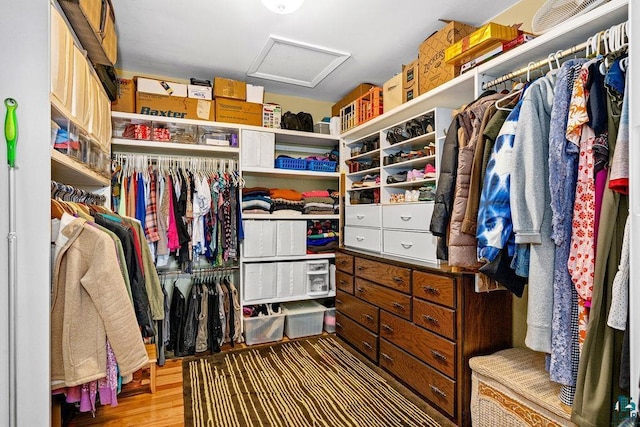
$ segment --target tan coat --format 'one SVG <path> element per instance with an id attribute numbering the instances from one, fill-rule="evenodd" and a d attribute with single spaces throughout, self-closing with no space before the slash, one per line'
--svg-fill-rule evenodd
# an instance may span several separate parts
<path id="1" fill-rule="evenodd" d="M 53 289 L 51 315 L 51 379 L 53 388 L 83 384 L 106 376 L 106 342 L 108 338 L 113 350 L 122 376 L 129 375 L 149 362 L 131 302 L 118 266 L 118 259 L 114 243 L 108 235 L 88 224 L 83 219 L 77 218 L 60 231 L 67 240 L 57 256 L 53 273 Z"/>

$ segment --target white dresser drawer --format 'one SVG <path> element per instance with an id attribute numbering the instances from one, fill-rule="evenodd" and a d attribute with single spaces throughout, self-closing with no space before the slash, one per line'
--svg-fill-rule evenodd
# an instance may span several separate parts
<path id="1" fill-rule="evenodd" d="M 345 206 L 345 225 L 361 226 L 366 227 L 381 227 L 381 207 L 377 205 L 354 205 L 354 206 Z"/>
<path id="2" fill-rule="evenodd" d="M 355 248 L 376 252 L 380 252 L 381 248 L 381 230 L 378 228 L 365 228 L 344 226 L 344 242 L 345 246 Z"/>
<path id="3" fill-rule="evenodd" d="M 428 231 L 434 206 L 433 202 L 427 202 L 423 203 L 388 205 L 382 206 L 382 223 L 384 228 L 392 228 L 422 231 Z"/>
<path id="4" fill-rule="evenodd" d="M 436 252 L 437 238 L 429 232 L 407 231 L 383 230 L 383 252 L 389 254 L 416 259 L 430 262 L 437 263 Z"/>

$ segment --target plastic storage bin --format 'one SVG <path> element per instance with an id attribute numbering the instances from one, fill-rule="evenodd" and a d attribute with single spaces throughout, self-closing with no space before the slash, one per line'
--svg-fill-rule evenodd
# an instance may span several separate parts
<path id="1" fill-rule="evenodd" d="M 300 302 L 282 303 L 282 312 L 286 314 L 285 329 L 285 334 L 290 338 L 295 338 L 322 334 L 323 328 L 325 307 L 315 301 L 298 301 Z"/>
<path id="2" fill-rule="evenodd" d="M 244 317 L 244 325 L 245 341 L 247 345 L 252 345 L 283 340 L 284 325 L 285 323 L 285 314 L 272 314 L 274 315 L 255 317 Z"/>
<path id="3" fill-rule="evenodd" d="M 307 261 L 306 271 L 307 293 L 309 295 L 327 295 L 330 290 L 329 263 L 328 260 L 320 260 L 318 261 Z"/>
<path id="4" fill-rule="evenodd" d="M 295 170 L 306 170 L 306 165 L 307 161 L 305 159 L 285 158 L 275 158 L 275 168 Z"/>
<path id="5" fill-rule="evenodd" d="M 335 311 L 336 311 L 335 307 L 329 307 L 331 308 L 326 308 L 326 310 L 324 316 L 324 330 L 329 333 L 335 333 L 335 320 L 336 322 L 335 315 Z"/>
<path id="6" fill-rule="evenodd" d="M 332 161 L 307 160 L 307 170 L 321 172 L 335 172 L 337 163 L 338 162 Z"/>

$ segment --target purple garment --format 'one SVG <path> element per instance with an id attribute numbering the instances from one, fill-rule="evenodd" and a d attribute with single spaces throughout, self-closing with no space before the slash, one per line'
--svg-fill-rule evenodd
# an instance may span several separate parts
<path id="1" fill-rule="evenodd" d="M 107 377 L 98 380 L 98 390 L 100 398 L 100 403 L 104 405 L 117 406 L 118 404 L 117 398 L 118 376 L 117 361 L 116 363 L 115 355 L 108 341 L 107 342 Z"/>
<path id="2" fill-rule="evenodd" d="M 596 173 L 595 178 L 595 208 L 594 231 L 594 243 L 597 247 L 598 235 L 599 223 L 604 192 L 607 186 L 607 181 L 608 169 L 601 169 Z"/>

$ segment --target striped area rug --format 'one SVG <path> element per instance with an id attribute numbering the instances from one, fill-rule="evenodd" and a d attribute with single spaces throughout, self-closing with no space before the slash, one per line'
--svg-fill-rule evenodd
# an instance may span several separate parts
<path id="1" fill-rule="evenodd" d="M 289 427 L 318 426 L 334 427 L 343 426 L 383 427 L 396 426 L 441 426 L 434 419 L 405 397 L 386 380 L 347 350 L 333 336 L 281 343 L 271 346 L 232 351 L 194 360 L 186 360 L 183 364 L 185 416 L 185 425 L 197 427 L 222 426 L 226 427 L 275 426 Z"/>

